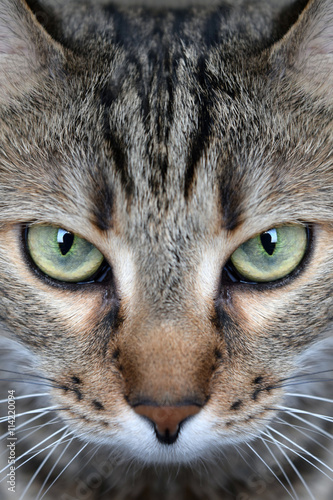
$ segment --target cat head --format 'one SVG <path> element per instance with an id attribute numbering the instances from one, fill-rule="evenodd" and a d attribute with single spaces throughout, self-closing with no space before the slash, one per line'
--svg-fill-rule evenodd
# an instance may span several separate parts
<path id="1" fill-rule="evenodd" d="M 0 0 L 0 259 L 1 287 L 0 316 L 15 338 L 33 351 L 39 367 L 51 382 L 53 399 L 77 432 L 89 440 L 111 443 L 140 460 L 163 463 L 190 461 L 226 444 L 247 440 L 258 434 L 281 401 L 284 380 L 291 375 L 309 346 L 327 333 L 331 321 L 333 260 L 332 227 L 332 136 L 333 12 L 331 1 L 313 0 L 281 40 L 253 40 L 250 29 L 234 36 L 241 8 L 199 11 L 199 25 L 195 25 L 196 9 L 178 23 L 177 11 L 170 11 L 161 29 L 158 14 L 92 9 L 84 25 L 78 5 L 72 13 L 64 7 L 65 28 L 46 22 L 50 36 L 22 0 Z M 178 25 L 186 34 L 186 26 L 196 26 L 193 37 L 178 36 L 170 27 Z M 219 22 L 214 40 L 205 30 L 215 17 Z M 270 260 L 276 249 L 282 254 Z M 119 28 L 127 21 L 128 31 Z M 252 26 L 251 16 L 245 25 Z"/>

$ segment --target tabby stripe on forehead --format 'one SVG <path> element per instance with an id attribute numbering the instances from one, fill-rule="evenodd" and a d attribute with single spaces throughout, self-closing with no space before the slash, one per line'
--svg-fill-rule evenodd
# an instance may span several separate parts
<path id="1" fill-rule="evenodd" d="M 135 40 L 133 40 L 134 30 L 129 29 L 129 22 L 125 15 L 112 3 L 103 7 L 104 13 L 113 21 L 114 27 L 114 32 L 113 41 L 118 45 L 124 46 L 125 48 L 130 49 L 130 45 L 135 44 Z"/>
<path id="2" fill-rule="evenodd" d="M 135 86 L 141 100 L 142 122 L 145 129 L 146 133 L 150 133 L 150 124 L 148 119 L 150 114 L 150 104 L 149 95 L 146 88 L 144 74 L 144 69 L 139 57 L 133 48 L 138 46 L 139 41 L 136 37 L 138 36 L 136 27 L 131 26 L 131 19 L 118 10 L 113 4 L 104 7 L 103 9 L 106 14 L 109 15 L 114 27 L 114 32 L 113 39 L 116 45 L 123 48 L 126 54 L 126 62 L 124 66 L 121 81 L 125 83 L 128 78 L 128 68 L 132 68 L 132 78 L 135 73 Z"/>
<path id="3" fill-rule="evenodd" d="M 207 81 L 206 68 L 206 61 L 203 55 L 199 58 L 197 68 L 197 80 L 200 85 L 200 97 L 197 89 L 194 90 L 196 99 L 196 103 L 199 111 L 198 120 L 198 129 L 193 132 L 190 141 L 190 152 L 188 156 L 185 174 L 184 185 L 184 195 L 186 199 L 188 199 L 195 177 L 196 169 L 202 157 L 208 143 L 211 132 L 212 126 L 211 107 L 212 109 L 212 97 L 210 90 L 210 85 Z"/>
<path id="4" fill-rule="evenodd" d="M 223 24 L 228 23 L 228 18 L 232 9 L 229 5 L 223 5 L 214 10 L 213 10 L 206 20 L 206 24 L 203 33 L 205 43 L 208 49 L 212 47 L 217 45 L 221 40 L 221 25 L 223 20 Z"/>
<path id="5" fill-rule="evenodd" d="M 105 231 L 109 230 L 112 226 L 113 201 L 114 202 L 112 189 L 108 184 L 108 180 L 101 176 L 101 183 L 94 193 L 93 205 L 93 209 L 94 219 L 93 221 L 100 230 Z"/>
<path id="6" fill-rule="evenodd" d="M 130 198 L 134 190 L 134 183 L 132 178 L 129 173 L 127 158 L 127 156 L 125 152 L 126 148 L 121 139 L 118 136 L 110 134 L 110 139 L 112 142 L 111 150 L 112 148 L 114 162 L 118 172 L 120 173 L 122 186 L 124 187 L 127 197 Z"/>
<path id="7" fill-rule="evenodd" d="M 190 151 L 187 162 L 184 183 L 184 197 L 188 199 L 195 177 L 196 168 L 202 157 L 210 137 L 212 126 L 211 110 L 213 106 L 213 92 L 212 81 L 209 82 L 207 76 L 207 61 L 202 55 L 198 60 L 197 67 L 197 81 L 201 87 L 200 99 L 195 88 L 196 100 L 196 104 L 199 110 L 198 123 L 198 129 L 193 132 L 190 141 Z M 210 15 L 207 19 L 203 31 L 204 40 L 208 48 L 218 44 L 220 37 L 220 31 L 221 19 L 227 17 L 231 9 L 227 6 L 223 6 L 216 11 L 212 11 Z"/>
<path id="8" fill-rule="evenodd" d="M 103 112 L 104 118 L 103 122 L 104 138 L 112 156 L 116 170 L 119 173 L 122 186 L 123 186 L 128 197 L 130 197 L 134 189 L 133 180 L 129 174 L 128 163 L 126 153 L 126 147 L 118 134 L 111 128 L 110 119 L 110 107 L 115 98 L 113 90 L 105 86 L 100 93 L 100 98 L 101 104 L 104 108 Z"/>
<path id="9" fill-rule="evenodd" d="M 222 213 L 222 227 L 228 231 L 232 231 L 236 229 L 240 222 L 242 213 L 241 206 L 243 200 L 240 187 L 241 185 L 241 180 L 236 175 L 233 179 L 233 168 L 226 166 L 224 173 L 220 179 L 219 187 Z"/>

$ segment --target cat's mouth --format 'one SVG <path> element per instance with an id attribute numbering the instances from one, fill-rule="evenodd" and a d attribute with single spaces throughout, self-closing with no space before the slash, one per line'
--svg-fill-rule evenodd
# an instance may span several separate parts
<path id="1" fill-rule="evenodd" d="M 193 462 L 208 457 L 213 453 L 222 452 L 231 445 L 250 441 L 258 437 L 268 422 L 272 420 L 276 412 L 272 405 L 267 405 L 245 410 L 233 418 L 224 416 L 222 411 L 217 411 L 213 404 L 207 404 L 202 408 L 192 405 L 180 407 L 166 407 L 146 406 L 142 405 L 135 410 L 128 405 L 123 405 L 116 415 L 111 416 L 108 412 L 100 418 L 100 411 L 97 415 L 79 405 L 72 404 L 65 408 L 63 404 L 61 413 L 65 420 L 69 417 L 75 434 L 86 441 L 102 444 L 120 450 L 123 456 L 147 464 L 177 464 Z"/>
<path id="2" fill-rule="evenodd" d="M 157 438 L 160 443 L 170 445 L 175 443 L 179 435 L 180 429 L 183 423 L 201 411 L 200 405 L 190 405 L 174 407 L 170 406 L 159 407 L 148 405 L 139 405 L 134 408 L 134 410 L 137 414 L 143 416 L 146 420 L 152 424 Z"/>

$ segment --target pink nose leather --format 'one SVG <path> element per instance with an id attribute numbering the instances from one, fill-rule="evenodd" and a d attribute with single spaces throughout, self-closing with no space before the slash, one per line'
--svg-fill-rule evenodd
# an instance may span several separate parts
<path id="1" fill-rule="evenodd" d="M 168 406 L 159 406 L 139 405 L 134 408 L 134 411 L 140 415 L 145 416 L 153 422 L 158 433 L 162 435 L 168 434 L 173 435 L 177 433 L 180 423 L 187 418 L 196 414 L 200 411 L 200 407 L 192 405 L 176 407 Z"/>

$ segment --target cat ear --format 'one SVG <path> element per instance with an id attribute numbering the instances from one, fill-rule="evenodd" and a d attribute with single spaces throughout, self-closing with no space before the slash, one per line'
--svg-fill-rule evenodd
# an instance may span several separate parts
<path id="1" fill-rule="evenodd" d="M 37 88 L 45 78 L 49 76 L 53 64 L 63 58 L 62 48 L 52 39 L 38 22 L 24 0 L 0 0 L 0 104 L 8 102 L 20 95 L 27 94 Z"/>
<path id="2" fill-rule="evenodd" d="M 310 0 L 296 23 L 289 31 L 282 40 L 273 47 L 272 56 L 273 64 L 277 67 L 284 67 L 287 72 L 291 71 L 299 84 L 304 91 L 321 96 L 332 101 L 333 95 L 333 0 Z"/>

